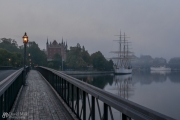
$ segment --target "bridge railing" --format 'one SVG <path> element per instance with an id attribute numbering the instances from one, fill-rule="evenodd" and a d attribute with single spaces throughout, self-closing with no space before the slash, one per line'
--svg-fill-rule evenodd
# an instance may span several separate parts
<path id="1" fill-rule="evenodd" d="M 21 69 L 20 69 L 13 73 L 9 76 L 0 82 L 0 119 L 2 119 L 3 112 L 9 113 L 12 107 L 17 96 L 19 91 L 23 84 L 23 76 L 24 72 L 22 67 Z M 26 67 L 26 75 L 29 71 L 29 67 Z"/>
<path id="2" fill-rule="evenodd" d="M 38 67 L 35 69 L 37 69 L 58 93 L 67 105 L 76 115 L 78 119 L 89 120 L 96 120 L 94 119 L 103 120 L 107 120 L 111 119 L 112 120 L 117 119 L 128 120 L 126 119 L 145 120 L 169 120 L 174 119 L 157 112 L 144 107 L 130 101 L 122 98 L 116 95 L 110 93 L 98 88 L 86 83 L 79 80 L 63 73 L 49 68 L 43 67 Z M 117 115 L 114 114 L 119 114 Z"/>

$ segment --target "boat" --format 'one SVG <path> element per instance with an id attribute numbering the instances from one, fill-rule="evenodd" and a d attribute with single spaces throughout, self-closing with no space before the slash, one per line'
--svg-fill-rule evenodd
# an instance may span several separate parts
<path id="1" fill-rule="evenodd" d="M 111 51 L 111 53 L 117 54 L 117 57 L 110 58 L 112 59 L 114 64 L 113 66 L 114 70 L 114 74 L 131 74 L 132 72 L 131 60 L 133 59 L 133 52 L 129 51 L 129 43 L 131 43 L 127 41 L 126 38 L 128 38 L 125 34 L 124 32 L 124 35 L 121 35 L 121 31 L 120 30 L 120 35 L 116 35 L 114 36 L 119 36 L 119 40 L 113 40 L 119 43 L 118 46 L 119 46 L 119 50 L 117 51 Z"/>
<path id="2" fill-rule="evenodd" d="M 161 67 L 150 67 L 150 70 L 153 71 L 171 71 L 171 68 L 163 66 L 159 66 Z"/>

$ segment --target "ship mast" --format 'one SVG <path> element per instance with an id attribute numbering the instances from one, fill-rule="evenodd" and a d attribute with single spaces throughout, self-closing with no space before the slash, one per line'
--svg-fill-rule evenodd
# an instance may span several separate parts
<path id="1" fill-rule="evenodd" d="M 111 52 L 119 55 L 116 57 L 111 58 L 116 60 L 116 64 L 114 64 L 118 67 L 128 67 L 130 64 L 130 59 L 132 59 L 133 52 L 130 52 L 129 49 L 128 42 L 129 44 L 128 40 L 125 39 L 130 37 L 127 37 L 125 33 L 122 35 L 121 32 L 120 30 L 120 35 L 116 35 L 114 36 L 119 36 L 119 40 L 112 40 L 115 41 L 119 42 L 119 51 L 113 51 Z"/>

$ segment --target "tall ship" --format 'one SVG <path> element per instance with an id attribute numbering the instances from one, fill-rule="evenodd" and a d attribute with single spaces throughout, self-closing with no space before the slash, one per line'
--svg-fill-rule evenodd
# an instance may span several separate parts
<path id="1" fill-rule="evenodd" d="M 113 40 L 117 42 L 118 42 L 119 50 L 117 51 L 112 51 L 110 52 L 116 54 L 116 57 L 110 58 L 113 60 L 114 64 L 113 66 L 114 70 L 114 74 L 131 74 L 132 72 L 132 68 L 131 61 L 133 58 L 133 52 L 130 51 L 129 48 L 130 50 L 129 46 L 130 42 L 127 42 L 129 41 L 125 38 L 129 38 L 125 35 L 125 33 L 122 35 L 120 30 L 120 35 L 116 35 L 114 36 L 119 36 L 119 40 Z"/>

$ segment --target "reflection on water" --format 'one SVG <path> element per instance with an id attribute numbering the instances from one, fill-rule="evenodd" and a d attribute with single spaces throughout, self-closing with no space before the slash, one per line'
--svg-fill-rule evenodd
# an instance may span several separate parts
<path id="1" fill-rule="evenodd" d="M 141 71 L 136 71 L 131 75 L 82 75 L 78 76 L 80 75 L 73 76 L 83 81 L 93 85 L 106 91 L 108 91 L 121 97 L 129 100 L 151 109 L 159 112 L 179 120 L 180 116 L 179 112 L 180 110 L 180 104 L 179 106 L 180 96 L 179 92 L 180 90 L 180 72 L 159 72 Z"/>
<path id="2" fill-rule="evenodd" d="M 113 80 L 115 84 L 114 90 L 116 90 L 118 95 L 126 99 L 128 99 L 130 95 L 131 97 L 133 95 L 133 91 L 132 78 L 132 74 L 127 74 L 129 75 L 116 75 L 114 76 L 114 80 Z"/>
<path id="3" fill-rule="evenodd" d="M 165 75 L 171 73 L 171 71 L 152 71 L 149 73 L 154 74 L 160 74 Z"/>
<path id="4" fill-rule="evenodd" d="M 91 84 L 99 88 L 104 89 L 104 88 L 107 84 L 112 85 L 113 81 L 113 75 L 72 75 L 73 77 L 78 78 L 78 79 L 90 84 Z"/>

